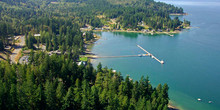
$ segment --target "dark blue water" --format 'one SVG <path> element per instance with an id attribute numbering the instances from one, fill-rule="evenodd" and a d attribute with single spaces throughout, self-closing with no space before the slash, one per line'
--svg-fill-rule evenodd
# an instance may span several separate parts
<path id="1" fill-rule="evenodd" d="M 130 75 L 135 80 L 139 80 L 141 76 L 149 76 L 152 84 L 155 86 L 160 83 L 168 83 L 170 88 L 169 93 L 170 98 L 173 104 L 185 110 L 220 110 L 220 45 L 220 2 L 216 1 L 209 2 L 203 0 L 202 2 L 194 1 L 165 1 L 182 7 L 189 15 L 180 17 L 183 19 L 191 20 L 192 28 L 172 37 L 165 35 L 157 35 L 153 36 L 145 34 L 129 33 L 105 32 L 97 33 L 102 36 L 100 40 L 98 40 L 92 49 L 92 52 L 98 55 L 110 56 L 111 55 L 117 56 L 118 55 L 135 55 L 145 53 L 135 45 L 138 44 L 159 58 L 164 60 L 166 64 L 162 65 L 149 57 L 140 57 L 118 58 L 103 58 L 94 60 L 92 64 L 97 65 L 99 61 L 105 66 L 107 66 L 121 72 L 123 76 Z M 198 97 L 202 99 L 202 101 L 197 101 Z M 208 101 L 214 102 L 209 105 Z"/>

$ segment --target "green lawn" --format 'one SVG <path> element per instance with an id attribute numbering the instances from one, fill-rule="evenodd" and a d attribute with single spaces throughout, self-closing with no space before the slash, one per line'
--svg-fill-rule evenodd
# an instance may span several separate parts
<path id="1" fill-rule="evenodd" d="M 89 59 L 86 57 L 80 57 L 79 60 L 82 61 L 87 61 Z"/>

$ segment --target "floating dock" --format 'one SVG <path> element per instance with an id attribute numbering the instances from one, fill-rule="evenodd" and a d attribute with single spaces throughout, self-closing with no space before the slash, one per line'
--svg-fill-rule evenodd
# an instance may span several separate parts
<path id="1" fill-rule="evenodd" d="M 145 52 L 152 58 L 159 62 L 159 63 L 164 64 L 164 61 L 162 60 L 160 60 L 157 58 L 152 54 L 143 48 L 139 45 L 136 45 Z"/>

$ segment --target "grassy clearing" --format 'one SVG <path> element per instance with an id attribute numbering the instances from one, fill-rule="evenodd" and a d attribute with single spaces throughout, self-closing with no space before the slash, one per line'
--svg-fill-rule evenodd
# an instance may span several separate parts
<path id="1" fill-rule="evenodd" d="M 86 57 L 80 57 L 79 60 L 82 61 L 88 61 L 88 58 Z"/>

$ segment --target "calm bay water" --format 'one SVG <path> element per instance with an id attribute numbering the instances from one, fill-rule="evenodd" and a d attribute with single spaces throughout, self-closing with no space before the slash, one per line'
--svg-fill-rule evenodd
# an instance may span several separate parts
<path id="1" fill-rule="evenodd" d="M 92 52 L 101 56 L 134 55 L 145 53 L 135 45 L 138 44 L 156 56 L 156 57 L 165 61 L 164 66 L 149 57 L 140 57 L 118 58 L 102 58 L 93 60 L 93 65 L 96 66 L 100 61 L 105 66 L 107 66 L 121 72 L 123 76 L 129 75 L 135 80 L 139 80 L 141 76 L 149 76 L 151 83 L 155 86 L 161 83 L 168 83 L 169 87 L 169 95 L 173 104 L 185 110 L 220 110 L 220 45 L 220 4 L 217 0 L 209 2 L 203 0 L 202 2 L 194 1 L 165 1 L 168 3 L 183 7 L 184 9 L 190 15 L 179 17 L 182 19 L 186 19 L 191 21 L 192 28 L 188 30 L 184 30 L 183 32 L 172 37 L 165 35 L 156 35 L 152 36 L 146 34 L 110 32 L 103 32 L 97 33 L 102 36 L 100 40 L 98 40 L 92 49 Z M 197 101 L 198 97 L 202 99 L 202 101 Z M 208 101 L 214 101 L 209 105 Z"/>

